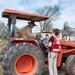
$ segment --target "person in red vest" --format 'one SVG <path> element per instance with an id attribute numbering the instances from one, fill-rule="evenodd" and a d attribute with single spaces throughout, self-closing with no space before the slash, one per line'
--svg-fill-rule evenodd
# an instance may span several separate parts
<path id="1" fill-rule="evenodd" d="M 59 33 L 59 29 L 53 29 L 52 34 L 52 35 L 49 40 L 49 43 L 45 45 L 49 46 L 48 47 L 48 60 L 49 70 L 49 74 L 52 75 L 58 75 L 57 68 L 57 62 L 58 52 L 60 52 L 60 48 L 59 50 L 60 46 L 60 41 L 58 37 Z"/>

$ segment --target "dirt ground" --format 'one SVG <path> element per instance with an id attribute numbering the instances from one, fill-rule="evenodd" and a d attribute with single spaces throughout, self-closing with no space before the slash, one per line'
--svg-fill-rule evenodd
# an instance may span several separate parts
<path id="1" fill-rule="evenodd" d="M 59 75 L 66 75 L 65 66 L 64 64 L 63 67 L 58 71 Z M 1 42 L 0 43 L 0 52 L 1 50 L 4 46 L 5 46 L 7 42 L 5 40 Z M 44 73 L 41 75 L 49 75 L 48 71 L 48 67 L 46 65 Z M 2 70 L 2 66 L 0 64 L 0 75 L 3 75 Z"/>

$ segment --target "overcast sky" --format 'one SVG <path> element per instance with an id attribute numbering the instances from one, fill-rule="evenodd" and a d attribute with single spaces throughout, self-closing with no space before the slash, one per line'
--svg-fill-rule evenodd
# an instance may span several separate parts
<path id="1" fill-rule="evenodd" d="M 0 20 L 3 21 L 6 25 L 7 23 L 7 19 L 3 18 L 2 17 L 1 15 L 3 10 L 7 8 L 12 9 L 23 11 L 28 12 L 35 12 L 36 9 L 49 5 L 51 5 L 49 6 L 58 5 L 60 8 L 60 12 L 61 14 L 58 20 L 54 22 L 54 25 L 52 25 L 56 28 L 62 29 L 63 25 L 65 21 L 68 21 L 68 25 L 73 28 L 74 27 L 75 29 L 75 24 L 74 26 L 75 22 L 75 0 L 14 0 L 16 1 L 12 0 L 0 0 Z M 24 21 L 18 21 L 17 24 L 19 28 L 25 26 L 26 22 Z M 40 31 L 39 30 L 39 26 L 35 27 L 33 30 L 33 32 L 34 30 L 35 32 L 37 27 L 37 31 Z"/>

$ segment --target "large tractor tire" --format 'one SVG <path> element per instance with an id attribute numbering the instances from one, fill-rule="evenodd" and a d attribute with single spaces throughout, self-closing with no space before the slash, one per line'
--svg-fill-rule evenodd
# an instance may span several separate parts
<path id="1" fill-rule="evenodd" d="M 71 55 L 67 58 L 66 63 L 66 71 L 68 75 L 75 75 L 75 55 Z"/>
<path id="2" fill-rule="evenodd" d="M 38 48 L 32 44 L 26 43 L 20 43 L 22 44 L 18 44 L 10 48 L 10 50 L 5 54 L 5 58 L 3 59 L 2 66 L 4 75 L 41 75 L 43 72 L 45 64 L 44 61 L 44 57 L 42 53 L 39 49 L 40 48 Z"/>

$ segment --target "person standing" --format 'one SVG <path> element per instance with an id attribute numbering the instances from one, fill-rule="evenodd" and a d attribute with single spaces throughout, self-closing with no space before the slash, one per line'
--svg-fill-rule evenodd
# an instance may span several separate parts
<path id="1" fill-rule="evenodd" d="M 48 50 L 48 57 L 49 71 L 49 75 L 58 75 L 57 68 L 57 62 L 58 52 L 60 52 L 60 41 L 58 37 L 59 33 L 59 29 L 53 29 L 52 36 L 51 38 L 50 36 L 49 43 L 50 44 L 45 44 L 49 47 Z"/>
<path id="2" fill-rule="evenodd" d="M 46 44 L 48 44 L 49 39 L 49 35 L 47 34 L 46 33 L 44 40 L 43 38 L 43 43 Z"/>

